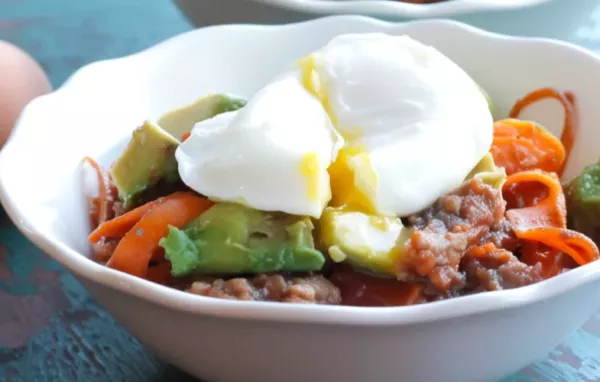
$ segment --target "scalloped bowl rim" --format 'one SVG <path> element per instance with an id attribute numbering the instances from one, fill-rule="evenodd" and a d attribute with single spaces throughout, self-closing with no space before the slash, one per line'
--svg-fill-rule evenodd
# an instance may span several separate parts
<path id="1" fill-rule="evenodd" d="M 580 267 L 539 283 L 514 289 L 481 293 L 418 305 L 398 307 L 366 307 L 290 304 L 271 302 L 251 302 L 235 301 L 199 296 L 157 284 L 102 266 L 64 244 L 33 229 L 32 217 L 24 215 L 13 201 L 13 197 L 7 190 L 4 178 L 0 176 L 0 198 L 7 213 L 16 226 L 26 237 L 77 276 L 169 308 L 196 314 L 252 320 L 355 325 L 399 325 L 442 320 L 492 311 L 520 307 L 551 298 L 600 279 L 600 261 Z M 209 29 L 262 29 L 274 32 L 290 29 L 315 28 L 328 23 L 362 23 L 383 28 L 390 32 L 400 31 L 408 27 L 432 27 L 443 26 L 460 30 L 465 33 L 492 40 L 502 40 L 517 44 L 545 44 L 593 60 L 600 66 L 600 58 L 587 50 L 565 42 L 542 38 L 520 38 L 488 32 L 459 22 L 448 20 L 423 20 L 400 23 L 385 22 L 364 16 L 330 16 L 309 21 L 275 26 L 239 25 L 223 25 L 194 30 L 175 36 L 143 51 L 124 57 L 100 61 L 84 66 L 76 72 L 56 91 L 36 99 L 27 106 L 22 114 L 34 113 L 38 104 L 52 101 L 71 89 L 72 85 L 92 67 L 98 67 L 106 63 L 143 57 L 150 58 L 158 55 L 174 41 L 185 39 Z M 19 146 L 15 146 L 21 131 L 21 124 L 17 122 L 15 129 L 5 147 L 0 153 L 0 168 L 7 166 L 14 151 L 18 151 Z"/>
<path id="2" fill-rule="evenodd" d="M 502 11 L 534 6 L 548 2 L 553 0 L 499 0 L 495 1 L 485 0 L 454 0 L 443 2 L 427 4 L 415 4 L 398 1 L 382 0 L 248 0 L 297 11 L 308 12 L 318 14 L 363 14 L 383 16 L 426 17 L 475 12 Z"/>

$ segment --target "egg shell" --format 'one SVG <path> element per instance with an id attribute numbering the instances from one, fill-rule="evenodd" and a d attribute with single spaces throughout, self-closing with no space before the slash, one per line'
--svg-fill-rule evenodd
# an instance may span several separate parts
<path id="1" fill-rule="evenodd" d="M 41 67 L 30 55 L 19 48 L 5 41 L 0 41 L 0 147 L 4 145 L 10 134 L 18 117 L 25 106 L 33 99 L 39 96 L 50 92 L 52 87 L 44 71 Z"/>

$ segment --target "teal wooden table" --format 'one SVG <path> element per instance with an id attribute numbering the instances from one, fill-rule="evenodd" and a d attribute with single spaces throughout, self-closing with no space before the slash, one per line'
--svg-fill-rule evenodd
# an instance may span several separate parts
<path id="1" fill-rule="evenodd" d="M 27 241 L 14 227 L 4 212 L 0 210 L 0 381 L 12 382 L 61 381 L 149 381 L 158 382 L 171 381 L 186 382 L 194 379 L 163 363 L 149 350 L 132 337 L 99 306 L 95 303 L 70 274 Z M 23 47 L 42 63 L 55 86 L 59 86 L 75 69 L 91 61 L 134 53 L 170 36 L 192 28 L 168 0 L 0 0 L 0 37 Z M 488 16 L 475 15 L 459 18 L 472 24 L 497 31 L 562 38 L 595 49 L 600 49 L 600 4 L 595 0 L 561 0 L 547 6 L 520 12 Z M 512 376 L 507 376 L 503 382 L 530 381 L 600 381 L 600 315 L 597 315 L 545 358 Z"/>

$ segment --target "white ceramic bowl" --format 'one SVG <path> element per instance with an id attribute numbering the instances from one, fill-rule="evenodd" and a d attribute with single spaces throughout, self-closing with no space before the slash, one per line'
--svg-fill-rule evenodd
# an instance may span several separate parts
<path id="1" fill-rule="evenodd" d="M 513 290 L 486 293 L 421 305 L 395 308 L 369 308 L 228 301 L 197 296 L 158 285 L 103 267 L 86 258 L 90 252 L 86 240 L 89 229 L 82 189 L 80 162 L 84 155 L 100 158 L 104 166 L 114 159 L 134 127 L 146 117 L 153 117 L 208 92 L 232 92 L 249 97 L 285 64 L 310 52 L 340 33 L 380 31 L 395 34 L 406 34 L 436 47 L 460 64 L 492 95 L 499 116 L 504 116 L 515 99 L 536 88 L 550 86 L 575 91 L 581 108 L 581 128 L 567 172 L 568 178 L 596 159 L 600 150 L 598 91 L 600 87 L 600 58 L 584 50 L 558 41 L 504 37 L 450 21 L 424 21 L 397 25 L 359 16 L 337 16 L 296 24 L 276 26 L 222 26 L 196 30 L 176 37 L 134 56 L 94 63 L 81 69 L 58 91 L 34 100 L 24 111 L 9 142 L 0 154 L 0 194 L 4 207 L 19 229 L 33 242 L 73 272 L 78 279 L 118 321 L 165 360 L 209 381 L 346 381 L 468 382 L 491 381 L 518 370 L 545 354 L 588 319 L 600 307 L 600 262 L 584 266 L 538 284 Z M 561 107 L 549 100 L 530 109 L 527 116 L 539 120 L 557 133 L 562 120 Z"/>
<path id="2" fill-rule="evenodd" d="M 435 18 L 482 12 L 506 11 L 532 7 L 553 0 L 450 0 L 443 2 L 427 4 L 414 4 L 393 0 L 174 0 L 187 17 L 197 26 L 203 26 L 221 23 L 241 23 L 245 22 L 262 23 L 278 23 L 304 20 L 320 16 L 340 14 L 355 14 L 389 19 L 408 18 Z"/>

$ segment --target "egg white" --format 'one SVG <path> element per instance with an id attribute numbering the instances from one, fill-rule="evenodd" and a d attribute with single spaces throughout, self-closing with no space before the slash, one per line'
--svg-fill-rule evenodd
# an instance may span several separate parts
<path id="1" fill-rule="evenodd" d="M 346 139 L 346 145 L 333 168 L 332 181 L 334 205 L 346 205 L 372 214 L 405 216 L 423 210 L 442 195 L 458 187 L 469 172 L 490 149 L 493 133 L 493 121 L 486 99 L 474 81 L 457 65 L 437 50 L 405 36 L 391 36 L 377 33 L 344 35 L 333 39 L 327 46 L 300 61 L 307 79 L 304 83 L 308 90 L 320 99 L 337 129 Z"/>
<path id="2" fill-rule="evenodd" d="M 214 200 L 242 203 L 256 209 L 267 211 L 281 211 L 291 214 L 304 215 L 318 218 L 331 197 L 329 176 L 327 169 L 336 156 L 342 140 L 332 127 L 328 116 L 319 102 L 300 83 L 300 71 L 283 74 L 261 90 L 240 110 L 219 115 L 195 125 L 189 138 L 179 146 L 176 152 L 180 175 L 184 183 L 196 191 Z"/>
<path id="3" fill-rule="evenodd" d="M 334 38 L 329 44 L 286 68 L 237 112 L 227 113 L 195 125 L 191 135 L 176 152 L 181 179 L 191 188 L 213 199 L 241 203 L 260 210 L 279 211 L 318 218 L 328 204 L 371 215 L 404 216 L 423 210 L 442 195 L 459 186 L 469 172 L 489 150 L 492 141 L 493 121 L 485 97 L 475 83 L 461 68 L 440 52 L 408 37 L 379 34 L 349 34 Z"/>

